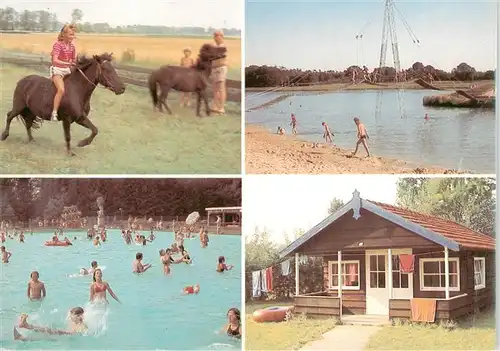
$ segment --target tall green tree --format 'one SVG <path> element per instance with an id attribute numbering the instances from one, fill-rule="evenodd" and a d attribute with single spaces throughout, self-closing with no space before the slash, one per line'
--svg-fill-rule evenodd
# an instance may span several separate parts
<path id="1" fill-rule="evenodd" d="M 496 191 L 496 182 L 494 178 L 475 178 L 402 178 L 397 185 L 397 204 L 402 207 L 419 212 L 436 216 L 456 222 L 479 232 L 495 236 L 495 213 Z"/>

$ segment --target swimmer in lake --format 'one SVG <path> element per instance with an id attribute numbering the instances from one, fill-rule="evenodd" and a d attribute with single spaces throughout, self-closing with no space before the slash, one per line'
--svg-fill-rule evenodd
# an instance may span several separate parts
<path id="1" fill-rule="evenodd" d="M 90 287 L 90 302 L 99 301 L 103 301 L 108 303 L 106 294 L 107 290 L 113 298 L 118 302 L 120 302 L 108 283 L 102 280 L 102 273 L 101 269 L 97 268 L 93 274 L 93 282 Z"/>
<path id="2" fill-rule="evenodd" d="M 44 283 L 39 280 L 39 274 L 37 271 L 33 271 L 30 275 L 30 280 L 28 283 L 27 291 L 27 295 L 28 299 L 32 300 L 40 300 L 46 297 L 46 291 Z"/>
<path id="3" fill-rule="evenodd" d="M 327 123 L 326 122 L 322 122 L 322 125 L 324 129 L 323 138 L 324 138 L 326 143 L 332 143 L 332 138 L 333 134 L 330 129 Z"/>
<path id="4" fill-rule="evenodd" d="M 18 326 L 13 328 L 14 338 L 15 340 L 26 341 L 34 341 L 35 339 L 28 338 L 21 335 L 17 329 L 17 328 L 21 328 L 31 330 L 36 332 L 43 333 L 51 335 L 67 335 L 82 334 L 86 332 L 88 328 L 83 321 L 84 315 L 84 309 L 81 307 L 75 307 L 70 310 L 69 315 L 69 330 L 63 330 L 51 328 L 40 326 L 36 326 L 32 325 L 27 322 L 28 316 L 27 314 L 21 314 Z"/>
<path id="5" fill-rule="evenodd" d="M 137 253 L 136 256 L 136 258 L 133 263 L 132 268 L 133 273 L 137 273 L 138 274 L 143 273 L 149 269 L 152 265 L 150 264 L 142 264 L 143 254 L 141 253 Z"/>
<path id="6" fill-rule="evenodd" d="M 20 243 L 24 243 L 25 237 L 24 232 L 21 232 L 19 236 L 19 241 Z"/>
<path id="7" fill-rule="evenodd" d="M 294 113 L 291 114 L 291 119 L 290 126 L 292 126 L 292 133 L 293 135 L 297 135 L 297 122 L 296 117 Z"/>
<path id="8" fill-rule="evenodd" d="M 12 255 L 11 253 L 7 251 L 5 246 L 1 246 L 0 249 L 0 253 L 2 261 L 2 263 L 9 263 L 9 260 Z"/>
<path id="9" fill-rule="evenodd" d="M 91 268 L 88 269 L 88 270 L 85 268 L 81 268 L 80 270 L 80 274 L 84 275 L 88 275 L 93 274 L 94 271 L 98 268 L 98 264 L 97 261 L 92 261 L 91 264 Z"/>
<path id="10" fill-rule="evenodd" d="M 219 256 L 218 261 L 218 263 L 216 271 L 220 273 L 230 270 L 235 266 L 233 265 L 226 265 L 224 256 Z"/>
<path id="11" fill-rule="evenodd" d="M 183 295 L 198 294 L 200 290 L 200 288 L 199 284 L 195 284 L 194 286 L 188 286 L 184 287 L 183 291 Z"/>
<path id="12" fill-rule="evenodd" d="M 239 309 L 235 308 L 230 308 L 227 313 L 228 323 L 225 329 L 226 335 L 227 335 L 234 338 L 240 339 L 242 334 L 241 331 L 241 317 Z"/>
<path id="13" fill-rule="evenodd" d="M 359 118 L 355 116 L 354 121 L 355 122 L 357 129 L 357 137 L 358 139 L 356 145 L 355 150 L 352 154 L 352 156 L 355 156 L 358 150 L 359 146 L 359 144 L 363 144 L 363 146 L 365 149 L 367 153 L 367 157 L 370 157 L 369 147 L 368 149 L 367 141 L 369 138 L 367 131 L 363 123 L 361 123 Z"/>

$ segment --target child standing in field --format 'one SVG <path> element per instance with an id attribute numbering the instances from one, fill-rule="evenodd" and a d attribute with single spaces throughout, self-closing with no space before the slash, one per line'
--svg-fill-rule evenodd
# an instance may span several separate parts
<path id="1" fill-rule="evenodd" d="M 11 253 L 7 251 L 5 246 L 1 246 L 0 248 L 0 252 L 2 261 L 2 263 L 8 263 L 10 258 L 12 254 Z"/>
<path id="2" fill-rule="evenodd" d="M 190 67 L 194 65 L 194 61 L 192 57 L 191 56 L 192 52 L 190 48 L 185 48 L 183 51 L 184 55 L 181 59 L 180 64 L 183 67 Z M 190 105 L 190 100 L 191 94 L 186 92 L 181 92 L 181 106 L 185 107 Z"/>
<path id="3" fill-rule="evenodd" d="M 53 109 L 51 117 L 51 121 L 58 122 L 58 111 L 60 104 L 65 92 L 65 90 L 63 78 L 71 73 L 71 68 L 76 62 L 77 57 L 75 45 L 72 43 L 75 37 L 76 26 L 67 24 L 63 26 L 56 42 L 54 43 L 51 54 L 52 60 L 52 64 L 50 68 L 50 77 L 54 84 L 57 90 L 53 102 Z"/>
<path id="4" fill-rule="evenodd" d="M 322 122 L 322 125 L 324 129 L 323 139 L 324 138 L 326 143 L 332 143 L 332 135 L 333 135 L 327 123 L 326 122 Z"/>
<path id="5" fill-rule="evenodd" d="M 369 147 L 368 149 L 367 141 L 369 138 L 367 131 L 363 123 L 361 123 L 359 118 L 355 116 L 354 121 L 357 127 L 357 136 L 358 140 L 357 141 L 355 150 L 352 154 L 352 156 L 355 156 L 358 150 L 359 144 L 361 144 L 362 143 L 367 153 L 367 157 L 370 157 Z"/>
<path id="6" fill-rule="evenodd" d="M 46 296 L 46 291 L 45 286 L 43 282 L 39 281 L 39 274 L 37 271 L 33 271 L 30 276 L 30 281 L 28 282 L 27 295 L 30 300 L 40 300 Z"/>

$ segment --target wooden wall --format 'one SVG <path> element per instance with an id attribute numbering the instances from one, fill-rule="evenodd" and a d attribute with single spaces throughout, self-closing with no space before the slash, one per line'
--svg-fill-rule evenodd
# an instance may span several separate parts
<path id="1" fill-rule="evenodd" d="M 300 314 L 303 313 L 313 317 L 328 317 L 339 316 L 340 312 L 340 303 L 339 298 L 333 297 L 323 293 L 318 293 L 316 294 L 311 294 L 299 296 L 294 296 L 294 313 Z M 327 296 L 320 296 L 325 295 Z"/>

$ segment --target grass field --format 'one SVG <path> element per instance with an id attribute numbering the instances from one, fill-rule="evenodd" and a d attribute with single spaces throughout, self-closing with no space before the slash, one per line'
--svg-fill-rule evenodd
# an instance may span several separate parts
<path id="1" fill-rule="evenodd" d="M 76 142 L 89 135 L 89 131 L 76 124 L 72 125 L 72 144 L 78 156 L 72 157 L 66 156 L 61 123 L 44 123 L 41 129 L 34 131 L 35 142 L 28 144 L 25 126 L 17 119 L 13 121 L 9 138 L 0 143 L 0 173 L 7 174 L 201 174 L 239 174 L 241 166 L 241 106 L 229 102 L 226 109 L 227 116 L 196 117 L 194 108 L 180 108 L 177 92 L 169 95 L 169 104 L 174 113 L 172 116 L 153 111 L 151 100 L 147 90 L 129 85 L 125 94 L 118 96 L 104 89 L 97 89 L 92 98 L 92 109 L 89 117 L 99 129 L 99 133 L 92 144 L 84 148 L 76 148 Z M 0 116 L 5 116 L 12 106 L 12 96 L 16 82 L 24 76 L 38 72 L 17 66 L 4 64 L 0 68 L 0 76 L 2 80 L 0 87 Z M 0 126 L 1 130 L 6 126 L 4 121 Z"/>
<path id="2" fill-rule="evenodd" d="M 295 350 L 299 349 L 309 342 L 320 338 L 322 334 L 335 327 L 336 321 L 332 319 L 307 319 L 302 317 L 296 316 L 289 321 L 278 323 L 257 323 L 253 321 L 252 314 L 255 310 L 272 306 L 284 305 L 288 306 L 294 304 L 291 302 L 287 304 L 280 303 L 276 304 L 246 303 L 245 330 L 246 350 Z M 334 349 L 340 346 L 335 346 Z"/>
<path id="3" fill-rule="evenodd" d="M 130 48 L 135 52 L 135 61 L 125 63 L 143 67 L 154 68 L 166 64 L 178 64 L 183 54 L 184 47 L 191 47 L 195 59 L 199 49 L 204 43 L 212 42 L 212 38 L 200 37 L 172 37 L 109 35 L 99 35 L 78 33 L 75 42 L 78 52 L 89 54 L 99 54 L 105 52 L 113 52 L 119 62 L 123 53 Z M 50 55 L 51 50 L 56 37 L 56 33 L 31 33 L 29 34 L 14 34 L 2 35 L 0 48 L 13 51 Z M 230 78 L 239 80 L 241 76 L 241 39 L 232 38 L 225 41 L 228 51 L 229 70 L 228 74 Z"/>
<path id="4" fill-rule="evenodd" d="M 415 325 L 387 326 L 370 339 L 368 346 L 368 350 L 494 350 L 496 342 L 496 333 L 495 314 L 493 309 L 479 316 L 475 322 L 468 320 L 460 323 L 458 327 L 452 330 L 449 330 L 437 325 Z"/>

